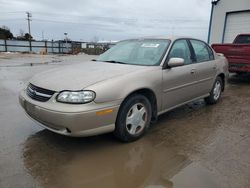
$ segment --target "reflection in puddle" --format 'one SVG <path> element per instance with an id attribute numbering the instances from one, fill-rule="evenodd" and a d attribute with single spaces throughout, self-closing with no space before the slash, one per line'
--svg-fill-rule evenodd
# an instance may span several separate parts
<path id="1" fill-rule="evenodd" d="M 217 188 L 221 187 L 218 182 L 217 183 L 213 175 L 207 170 L 196 164 L 193 163 L 188 166 L 184 168 L 170 180 L 174 182 L 174 188 Z"/>
<path id="2" fill-rule="evenodd" d="M 41 131 L 28 139 L 25 144 L 24 153 L 24 163 L 30 174 L 38 180 L 43 187 L 89 187 L 93 188 L 98 187 L 121 188 L 146 187 L 150 188 L 157 187 L 171 188 L 180 185 L 186 185 L 185 181 L 190 181 L 186 177 L 192 177 L 196 177 L 197 170 L 192 171 L 193 167 L 188 166 L 193 163 L 185 156 L 178 154 L 173 149 L 164 147 L 163 145 L 155 145 L 148 139 L 142 139 L 136 142 L 128 144 L 118 143 L 111 135 L 107 135 L 96 137 L 79 139 L 65 137 L 51 133 L 47 131 Z M 184 170 L 184 177 L 179 173 Z M 188 169 L 186 174 L 184 169 Z"/>
<path id="3" fill-rule="evenodd" d="M 35 177 L 44 187 L 96 187 L 153 187 L 158 186 L 170 188 L 174 186 L 170 180 L 174 175 L 191 163 L 185 156 L 177 154 L 170 149 L 162 148 L 159 146 L 155 146 L 149 141 L 145 139 L 129 144 L 123 144 L 116 141 L 109 135 L 84 139 L 77 139 L 64 137 L 56 135 L 47 131 L 41 131 L 27 140 L 25 144 L 24 155 L 24 162 L 31 175 Z"/>

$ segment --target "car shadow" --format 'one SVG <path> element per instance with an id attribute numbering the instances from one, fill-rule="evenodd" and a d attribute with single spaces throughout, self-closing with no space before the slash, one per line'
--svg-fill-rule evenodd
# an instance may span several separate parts
<path id="1" fill-rule="evenodd" d="M 231 74 L 228 80 L 228 83 L 232 85 L 249 85 L 250 83 L 250 74 L 239 74 L 241 75 L 237 74 Z"/>

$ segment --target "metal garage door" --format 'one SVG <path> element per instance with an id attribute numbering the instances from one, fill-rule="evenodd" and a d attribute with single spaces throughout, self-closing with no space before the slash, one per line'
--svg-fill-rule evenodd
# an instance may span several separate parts
<path id="1" fill-rule="evenodd" d="M 234 39 L 238 34 L 243 33 L 250 33 L 250 11 L 244 11 L 246 12 L 230 13 L 227 16 L 225 28 L 224 43 L 229 43 L 233 42 Z"/>

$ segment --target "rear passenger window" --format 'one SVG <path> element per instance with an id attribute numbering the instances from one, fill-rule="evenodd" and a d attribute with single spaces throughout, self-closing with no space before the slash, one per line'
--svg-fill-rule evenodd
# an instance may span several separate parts
<path id="1" fill-rule="evenodd" d="M 190 40 L 191 43 L 193 47 L 196 57 L 197 62 L 202 62 L 207 61 L 214 60 L 214 57 L 213 52 L 207 44 L 201 41 L 195 40 Z"/>
<path id="2" fill-rule="evenodd" d="M 235 39 L 234 43 L 239 44 L 250 44 L 250 35 L 240 35 Z"/>

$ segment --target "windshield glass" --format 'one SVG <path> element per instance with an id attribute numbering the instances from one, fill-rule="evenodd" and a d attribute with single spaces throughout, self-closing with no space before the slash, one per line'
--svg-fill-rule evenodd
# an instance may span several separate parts
<path id="1" fill-rule="evenodd" d="M 237 37 L 234 43 L 239 44 L 250 44 L 250 35 L 241 35 Z"/>
<path id="2" fill-rule="evenodd" d="M 155 65 L 159 65 L 170 42 L 169 40 L 161 39 L 144 39 L 142 40 L 138 39 L 136 40 L 129 40 L 120 42 L 110 49 L 101 55 L 95 60 L 100 61 L 101 61 L 113 63 L 120 63 L 138 65 L 151 66 Z"/>

